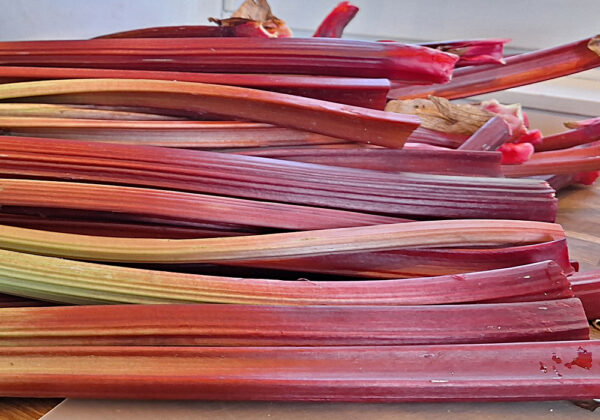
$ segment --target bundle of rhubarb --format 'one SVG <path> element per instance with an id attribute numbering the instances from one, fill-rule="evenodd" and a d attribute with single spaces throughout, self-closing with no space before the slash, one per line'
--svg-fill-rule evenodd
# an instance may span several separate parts
<path id="1" fill-rule="evenodd" d="M 284 21 L 275 17 L 265 1 L 246 1 L 229 20 L 212 19 L 213 25 L 138 29 L 88 40 L 0 42 L 0 294 L 0 396 L 303 401 L 462 401 L 590 399 L 600 397 L 600 341 L 589 340 L 589 320 L 600 317 L 600 272 L 576 273 L 577 263 L 569 259 L 565 232 L 555 221 L 557 210 L 555 190 L 575 183 L 592 184 L 600 168 L 600 119 L 569 124 L 570 131 L 548 137 L 530 126 L 521 107 L 493 102 L 464 104 L 449 101 L 587 70 L 600 65 L 598 37 L 546 50 L 503 58 L 505 39 L 440 42 L 418 45 L 340 39 L 343 29 L 359 9 L 343 1 L 310 38 L 294 38 Z"/>

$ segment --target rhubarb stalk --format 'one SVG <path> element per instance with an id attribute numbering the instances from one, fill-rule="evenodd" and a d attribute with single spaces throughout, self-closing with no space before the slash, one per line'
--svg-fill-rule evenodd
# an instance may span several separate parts
<path id="1" fill-rule="evenodd" d="M 570 130 L 553 135 L 544 137 L 540 143 L 535 145 L 535 151 L 546 151 L 569 148 L 600 140 L 600 117 L 593 119 L 567 123 L 565 124 Z"/>
<path id="2" fill-rule="evenodd" d="M 400 148 L 408 136 L 419 124 L 418 117 L 403 115 L 283 94 L 237 87 L 196 83 L 148 80 L 108 79 L 80 79 L 76 80 L 58 80 L 16 83 L 0 85 L 0 99 L 11 99 L 27 97 L 45 97 L 46 101 L 53 95 L 61 102 L 127 106 L 154 106 L 167 109 L 201 113 L 208 112 L 230 117 L 275 124 L 355 141 Z"/>
<path id="3" fill-rule="evenodd" d="M 246 73 L 296 74 L 383 78 L 428 83 L 444 83 L 450 80 L 457 56 L 430 48 L 414 45 L 395 43 L 391 44 L 330 38 L 282 38 L 270 39 L 250 38 L 169 38 L 147 39 L 105 39 L 62 41 L 34 41 L 0 42 L 0 65 L 44 67 L 78 67 L 120 69 L 237 73 L 241 68 Z"/>
<path id="4" fill-rule="evenodd" d="M 272 234 L 229 238 L 184 239 L 180 240 L 115 238 L 94 237 L 3 226 L 0 230 L 0 248 L 46 255 L 103 261 L 170 263 L 185 262 L 191 263 L 237 261 L 325 255 L 341 253 L 387 250 L 414 247 L 504 246 L 517 244 L 538 243 L 564 238 L 565 234 L 560 225 L 550 223 L 508 220 L 448 220 L 440 221 L 419 222 Z"/>
<path id="5" fill-rule="evenodd" d="M 83 105 L 65 105 L 34 103 L 0 103 L 0 117 L 5 118 L 25 118 L 80 119 L 140 121 L 158 121 L 179 120 L 181 119 L 173 116 L 155 114 L 130 110 L 117 109 L 107 109 L 111 107 L 91 107 Z"/>
<path id="6" fill-rule="evenodd" d="M 85 180 L 157 187 L 348 210 L 384 214 L 398 217 L 481 218 L 490 217 L 553 221 L 556 215 L 556 199 L 553 191 L 545 182 L 537 180 L 515 180 L 499 178 L 462 177 L 409 173 L 388 173 L 235 155 L 198 151 L 64 140 L 0 137 L 1 158 L 0 173 L 14 177 L 23 175 L 56 179 Z"/>
<path id="7" fill-rule="evenodd" d="M 229 85 L 257 89 L 272 91 L 359 106 L 383 110 L 386 103 L 386 97 L 390 87 L 390 83 L 387 79 L 325 76 L 307 76 L 272 74 L 193 73 L 188 72 L 99 69 L 82 68 L 24 67 L 0 66 L 0 81 L 4 83 L 50 79 L 109 78 L 142 79 L 165 80 Z"/>
<path id="8" fill-rule="evenodd" d="M 326 273 L 338 276 L 346 276 L 362 278 L 366 277 L 379 279 L 405 277 L 430 276 L 508 267 L 551 259 L 557 262 L 565 273 L 573 273 L 570 263 L 565 239 L 540 244 L 497 248 L 414 248 L 391 251 L 365 252 L 295 258 L 284 258 L 273 260 L 260 260 L 228 262 L 226 266 L 245 267 L 257 267 L 302 273 L 301 277 L 307 277 L 309 273 Z"/>
<path id="9" fill-rule="evenodd" d="M 288 346 L 372 346 L 475 343 L 575 340 L 589 339 L 589 328 L 580 300 L 570 299 L 539 302 L 459 305 L 403 306 L 307 306 L 301 307 L 283 306 L 227 305 L 127 305 L 0 309 L 0 346 Z"/>
<path id="10" fill-rule="evenodd" d="M 160 219 L 150 220 L 143 218 L 131 220 L 131 217 L 116 217 L 112 214 L 92 212 L 60 215 L 50 214 L 47 208 L 35 208 L 35 215 L 27 214 L 22 214 L 24 208 L 7 207 L 0 215 L 0 224 L 24 228 L 96 236 L 140 238 L 163 238 L 176 239 L 238 236 L 263 233 L 260 229 L 253 229 L 221 225 L 210 226 L 184 223 L 176 225 L 164 223 Z M 34 209 L 25 208 L 32 214 Z"/>
<path id="11" fill-rule="evenodd" d="M 600 318 L 600 272 L 597 270 L 573 274 L 570 278 L 573 291 L 582 302 L 586 313 L 589 319 L 595 319 Z"/>
<path id="12" fill-rule="evenodd" d="M 507 141 L 511 138 L 511 130 L 508 124 L 499 116 L 494 116 L 487 122 L 461 145 L 458 148 L 458 150 L 473 150 L 492 151 L 496 150 Z"/>
<path id="13" fill-rule="evenodd" d="M 279 280 L 215 276 L 159 271 L 73 261 L 57 258 L 0 250 L 0 291 L 17 296 L 73 304 L 104 304 L 127 303 L 134 304 L 197 303 L 225 303 L 271 305 L 351 305 L 427 305 L 484 302 L 522 302 L 561 299 L 574 297 L 569 282 L 558 264 L 548 261 L 515 267 L 469 273 L 407 279 L 331 281 Z"/>
<path id="14" fill-rule="evenodd" d="M 298 148 L 246 149 L 240 149 L 234 153 L 238 154 L 268 157 L 301 162 L 390 172 L 408 172 L 463 176 L 484 176 L 491 177 L 500 176 L 501 170 L 499 165 L 501 157 L 500 153 L 494 153 L 466 150 L 424 150 L 403 148 L 402 150 L 378 148 L 350 148 L 344 149 L 332 148 L 296 147 Z"/>
<path id="15" fill-rule="evenodd" d="M 391 90 L 389 97 L 394 99 L 425 98 L 432 95 L 444 97 L 448 99 L 455 99 L 512 88 L 527 84 L 539 82 L 591 69 L 600 65 L 600 35 L 552 48 L 517 55 L 506 58 L 504 66 L 492 64 L 455 70 L 451 83 L 426 86 L 418 85 L 407 85 Z"/>
<path id="16" fill-rule="evenodd" d="M 510 39 L 477 39 L 473 40 L 468 40 L 448 41 L 421 43 L 421 45 L 447 52 L 455 54 L 459 56 L 459 60 L 456 64 L 456 67 L 460 67 L 477 65 L 490 64 L 503 65 L 505 62 L 503 56 L 504 44 L 510 42 Z"/>
<path id="17" fill-rule="evenodd" d="M 588 143 L 583 147 L 578 147 L 534 153 L 528 161 L 518 165 L 503 165 L 502 170 L 505 175 L 509 177 L 517 177 L 532 176 L 550 174 L 558 175 L 563 174 L 575 174 L 600 170 L 600 142 Z"/>
<path id="18" fill-rule="evenodd" d="M 23 206 L 35 208 L 75 209 L 96 212 L 100 211 L 159 218 L 166 224 L 181 222 L 212 223 L 242 226 L 264 227 L 288 230 L 304 230 L 377 224 L 396 223 L 403 220 L 388 217 L 317 208 L 247 200 L 163 190 L 137 188 L 118 186 L 18 179 L 0 179 L 0 206 Z M 294 213 L 297 217 L 289 218 Z"/>
<path id="19" fill-rule="evenodd" d="M 358 12 L 359 8 L 351 4 L 347 1 L 343 1 L 336 6 L 325 18 L 319 26 L 313 35 L 313 37 L 318 37 L 341 38 L 345 28 L 355 16 Z"/>
<path id="20" fill-rule="evenodd" d="M 404 346 L 292 348 L 278 347 L 249 348 L 145 347 L 18 347 L 0 349 L 0 395 L 27 397 L 115 398 L 294 401 L 352 401 L 356 402 L 445 401 L 484 401 L 573 400 L 593 399 L 600 395 L 600 369 L 592 355 L 600 353 L 600 341 L 583 340 L 562 342 Z"/>
<path id="21" fill-rule="evenodd" d="M 268 124 L 233 121 L 165 121 L 111 120 L 56 118 L 16 117 L 0 117 L 0 129 L 4 135 L 72 139 L 128 144 L 137 144 L 170 147 L 212 149 L 230 148 L 298 146 L 329 144 L 353 144 L 331 137 L 298 130 L 274 126 Z"/>

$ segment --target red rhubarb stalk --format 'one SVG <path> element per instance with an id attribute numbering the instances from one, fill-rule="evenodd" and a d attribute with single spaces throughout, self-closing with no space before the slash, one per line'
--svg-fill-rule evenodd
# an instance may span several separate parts
<path id="1" fill-rule="evenodd" d="M 455 99 L 502 90 L 519 86 L 551 79 L 594 68 L 600 65 L 600 36 L 596 36 L 556 47 L 513 56 L 506 58 L 504 65 L 491 65 L 478 66 L 456 70 L 453 75 L 452 81 L 446 84 L 425 86 L 417 85 L 407 85 L 391 90 L 389 97 L 395 99 L 403 99 L 432 96 L 440 96 L 449 99 Z"/>
<path id="2" fill-rule="evenodd" d="M 421 45 L 447 52 L 455 54 L 459 56 L 459 60 L 456 64 L 456 67 L 460 67 L 487 64 L 506 64 L 503 55 L 504 45 L 510 41 L 510 39 L 477 39 L 475 40 L 466 40 L 420 43 Z"/>
<path id="3" fill-rule="evenodd" d="M 276 306 L 200 304 L 196 305 L 127 305 L 0 309 L 0 346 L 270 346 L 373 346 L 541 341 L 580 340 L 589 339 L 589 326 L 580 301 L 576 298 L 541 302 L 457 305 L 395 306 Z"/>
<path id="4" fill-rule="evenodd" d="M 313 35 L 313 37 L 318 37 L 341 38 L 345 28 L 355 16 L 358 12 L 359 8 L 351 4 L 347 1 L 343 1 L 336 6 L 325 18 L 319 26 Z"/>
<path id="5" fill-rule="evenodd" d="M 600 341 L 583 340 L 562 342 L 404 346 L 292 348 L 278 347 L 249 348 L 213 347 L 21 347 L 0 349 L 0 362 L 4 367 L 0 374 L 0 395 L 18 397 L 60 397 L 83 398 L 301 401 L 403 402 L 476 401 L 580 400 L 596 398 L 600 393 L 600 367 L 592 356 L 600 353 Z"/>
<path id="6" fill-rule="evenodd" d="M 0 99 L 9 99 L 45 96 L 47 101 L 52 94 L 61 102 L 127 106 L 154 106 L 167 109 L 201 113 L 208 112 L 230 117 L 268 123 L 351 140 L 390 147 L 401 148 L 408 135 L 421 123 L 417 117 L 334 103 L 314 99 L 237 87 L 184 82 L 147 80 L 107 79 L 81 79 L 77 80 L 59 80 L 17 83 L 0 85 Z"/>
<path id="7" fill-rule="evenodd" d="M 383 78 L 428 83 L 444 83 L 450 80 L 457 56 L 427 47 L 395 43 L 391 44 L 330 38 L 161 38 L 157 39 L 103 39 L 68 41 L 34 41 L 0 42 L 0 65 L 46 67 L 77 67 L 119 69 L 238 73 L 242 68 L 245 73 L 300 74 Z"/>

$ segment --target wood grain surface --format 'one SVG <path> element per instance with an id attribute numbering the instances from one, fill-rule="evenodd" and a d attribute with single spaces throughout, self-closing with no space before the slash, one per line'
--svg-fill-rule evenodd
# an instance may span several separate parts
<path id="1" fill-rule="evenodd" d="M 563 225 L 567 233 L 571 258 L 578 260 L 582 271 L 600 266 L 600 185 L 593 187 L 574 187 L 559 193 L 559 216 L 557 221 Z M 38 419 L 59 403 L 60 399 L 34 399 L 0 398 L 0 420 L 23 420 Z M 373 418 L 377 418 L 382 408 L 375 405 L 372 409 Z M 225 415 L 227 411 L 227 404 L 219 404 L 219 413 Z M 316 410 L 309 410 L 311 417 L 320 417 L 318 406 Z M 600 339 L 600 333 L 596 330 L 591 332 L 594 339 Z M 363 407 L 360 411 L 360 418 L 368 418 Z M 346 418 L 359 418 L 351 415 L 353 410 L 346 412 Z M 469 412 L 465 412 L 465 417 L 470 417 Z M 530 412 L 531 416 L 535 417 L 536 413 Z M 366 411 L 372 411 L 370 406 Z M 231 403 L 232 408 L 237 406 Z"/>
<path id="2" fill-rule="evenodd" d="M 38 419 L 49 411 L 62 401 L 61 399 L 32 399 L 10 398 L 0 398 L 0 419 L 5 420 L 21 420 Z"/>

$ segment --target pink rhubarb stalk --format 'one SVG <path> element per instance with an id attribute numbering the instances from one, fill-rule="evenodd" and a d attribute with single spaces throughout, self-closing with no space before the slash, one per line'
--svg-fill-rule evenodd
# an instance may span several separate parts
<path id="1" fill-rule="evenodd" d="M 551 79 L 594 68 L 600 65 L 600 35 L 552 48 L 517 55 L 506 58 L 504 66 L 493 64 L 459 69 L 454 72 L 451 83 L 425 86 L 421 85 L 405 85 L 391 91 L 389 97 L 395 99 L 403 99 L 433 96 L 440 96 L 449 99 L 455 99 L 497 91 Z"/>
<path id="2" fill-rule="evenodd" d="M 391 172 L 409 172 L 464 176 L 483 176 L 492 177 L 501 176 L 500 162 L 501 154 L 468 150 L 427 150 L 402 148 L 402 150 L 379 148 L 330 148 L 298 147 L 296 148 L 275 148 L 269 149 L 257 148 L 249 150 L 240 149 L 234 153 L 244 155 L 268 157 L 301 162 Z"/>
<path id="3" fill-rule="evenodd" d="M 501 116 L 494 116 L 462 144 L 458 148 L 458 150 L 470 150 L 493 151 L 501 147 L 504 143 L 510 139 L 512 134 L 509 126 Z"/>

